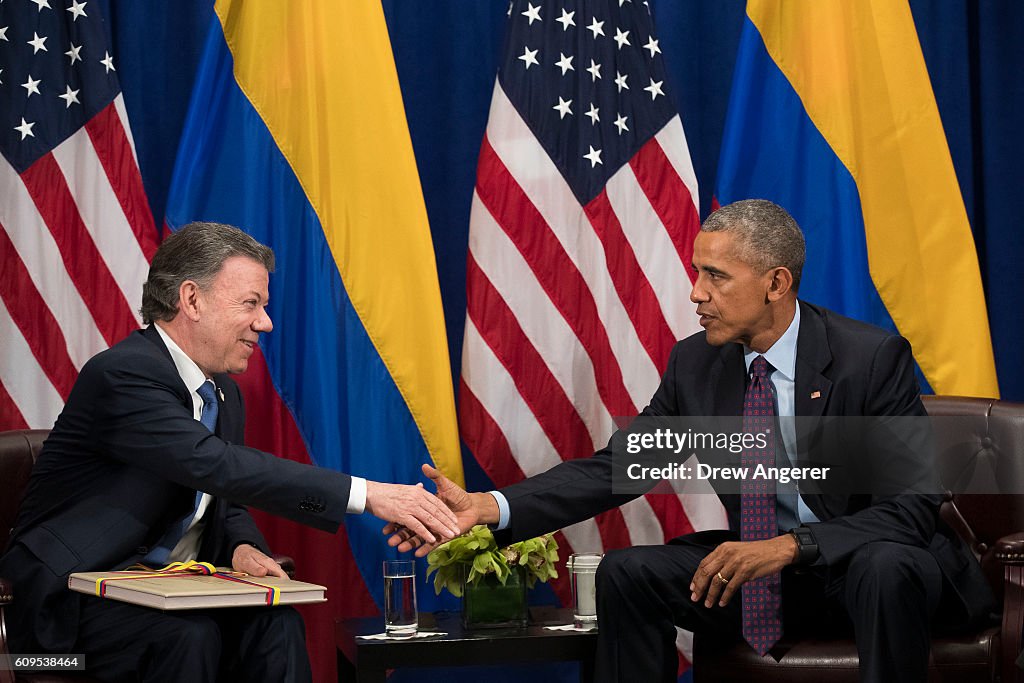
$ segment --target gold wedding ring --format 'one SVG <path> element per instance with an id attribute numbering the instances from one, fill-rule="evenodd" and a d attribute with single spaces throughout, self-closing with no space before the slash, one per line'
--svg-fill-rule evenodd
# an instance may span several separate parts
<path id="1" fill-rule="evenodd" d="M 729 580 L 724 577 L 719 571 L 717 574 L 716 572 L 716 578 L 720 580 L 726 586 L 729 582 Z"/>

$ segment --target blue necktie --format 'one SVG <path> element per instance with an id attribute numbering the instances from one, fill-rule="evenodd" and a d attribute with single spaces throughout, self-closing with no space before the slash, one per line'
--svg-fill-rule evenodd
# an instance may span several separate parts
<path id="1" fill-rule="evenodd" d="M 219 409 L 216 397 L 216 390 L 215 386 L 211 380 L 206 380 L 196 391 L 202 399 L 204 403 L 202 408 L 200 422 L 212 432 L 215 432 L 216 425 Z"/>
<path id="2" fill-rule="evenodd" d="M 166 565 L 171 552 L 181 539 L 195 515 L 203 495 L 201 491 L 196 491 L 193 510 L 180 520 L 172 524 L 156 546 L 142 559 L 144 565 L 161 567 Z M 216 389 L 211 379 L 207 380 L 196 391 L 203 400 L 200 422 L 212 432 L 215 430 L 219 409 L 216 397 Z"/>

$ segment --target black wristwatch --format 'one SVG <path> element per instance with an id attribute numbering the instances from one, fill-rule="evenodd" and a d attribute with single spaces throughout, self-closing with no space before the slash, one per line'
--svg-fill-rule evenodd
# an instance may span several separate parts
<path id="1" fill-rule="evenodd" d="M 807 565 L 811 564 L 817 560 L 819 556 L 819 551 L 818 546 L 811 531 L 808 527 L 802 526 L 791 529 L 788 533 L 792 535 L 797 542 L 798 550 L 797 564 L 802 565 Z"/>

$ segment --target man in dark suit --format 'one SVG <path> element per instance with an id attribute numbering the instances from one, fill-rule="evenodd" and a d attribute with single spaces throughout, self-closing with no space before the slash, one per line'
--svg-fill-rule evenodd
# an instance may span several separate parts
<path id="1" fill-rule="evenodd" d="M 9 609 L 11 652 L 85 653 L 89 675 L 106 680 L 238 680 L 301 681 L 311 679 L 301 617 L 291 608 L 165 612 L 72 593 L 66 585 L 71 572 L 121 569 L 139 563 L 158 568 L 169 562 L 198 559 L 258 576 L 285 576 L 244 505 L 250 505 L 333 534 L 346 513 L 370 512 L 383 519 L 412 525 L 436 539 L 454 536 L 457 521 L 447 507 L 421 487 L 378 483 L 290 461 L 243 446 L 244 412 L 241 393 L 228 375 L 244 371 L 261 333 L 273 329 L 267 313 L 269 272 L 273 271 L 273 251 L 234 227 L 194 222 L 166 239 L 155 254 L 143 293 L 142 315 L 148 326 L 94 357 L 84 366 L 36 464 L 6 553 L 0 559 L 0 574 L 13 582 L 17 598 Z"/>
<path id="2" fill-rule="evenodd" d="M 692 533 L 663 546 L 637 547 L 607 553 L 597 575 L 599 638 L 596 672 L 599 681 L 670 681 L 676 674 L 675 626 L 734 638 L 742 636 L 761 654 L 769 653 L 785 628 L 819 627 L 829 606 L 841 621 L 853 623 L 864 681 L 924 681 L 931 624 L 976 621 L 986 618 L 992 598 L 972 554 L 938 517 L 939 496 L 926 451 L 909 448 L 877 453 L 870 445 L 865 452 L 852 449 L 810 455 L 811 460 L 830 459 L 849 473 L 874 467 L 881 473 L 902 470 L 896 491 L 833 488 L 814 494 L 796 489 L 769 493 L 719 489 L 731 529 Z M 785 425 L 788 417 L 864 416 L 893 418 L 924 416 L 907 340 L 796 299 L 805 252 L 801 230 L 783 209 L 765 200 L 749 200 L 724 207 L 708 218 L 694 242 L 693 264 L 697 277 L 690 295 L 705 330 L 676 344 L 661 384 L 642 416 L 739 416 L 781 426 L 782 440 L 751 455 L 807 462 Z M 499 545 L 578 522 L 639 495 L 613 494 L 613 473 L 617 467 L 611 445 L 589 458 L 562 463 L 549 471 L 496 492 L 467 494 L 427 466 L 423 469 L 439 483 L 439 495 L 458 513 L 463 529 L 478 522 L 496 525 Z M 389 542 L 405 549 L 419 542 L 401 529 Z"/>

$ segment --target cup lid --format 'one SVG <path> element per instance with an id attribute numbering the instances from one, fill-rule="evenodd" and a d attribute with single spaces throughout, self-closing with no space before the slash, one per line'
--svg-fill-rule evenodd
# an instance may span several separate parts
<path id="1" fill-rule="evenodd" d="M 604 556 L 596 553 L 579 553 L 570 555 L 567 564 L 567 568 L 571 569 L 596 569 Z"/>

